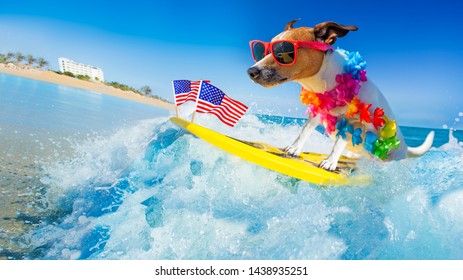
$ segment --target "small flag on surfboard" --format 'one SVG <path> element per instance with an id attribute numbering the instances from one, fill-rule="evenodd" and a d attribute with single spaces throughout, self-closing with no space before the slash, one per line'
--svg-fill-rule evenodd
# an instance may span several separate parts
<path id="1" fill-rule="evenodd" d="M 174 94 L 175 106 L 179 106 L 188 101 L 192 101 L 196 102 L 198 96 L 199 88 L 201 81 L 178 80 L 174 80 L 173 83 Z"/>
<path id="2" fill-rule="evenodd" d="M 247 111 L 248 107 L 242 103 L 227 96 L 223 91 L 204 80 L 199 81 L 179 80 L 175 80 L 173 83 L 175 105 L 179 106 L 188 101 L 196 101 L 196 107 L 195 112 L 202 113 L 207 113 L 215 115 L 220 121 L 229 126 L 233 127 L 244 114 Z"/>

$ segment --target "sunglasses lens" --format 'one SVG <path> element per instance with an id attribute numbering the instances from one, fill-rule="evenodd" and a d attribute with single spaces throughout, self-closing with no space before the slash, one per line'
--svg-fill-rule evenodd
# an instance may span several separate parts
<path id="1" fill-rule="evenodd" d="M 265 53 L 265 48 L 264 44 L 263 44 L 259 42 L 255 42 L 254 44 L 253 42 L 252 48 L 253 54 L 256 61 L 259 61 L 264 58 L 266 54 Z"/>
<path id="2" fill-rule="evenodd" d="M 274 57 L 279 63 L 284 64 L 290 64 L 294 62 L 295 54 L 295 49 L 293 44 L 289 42 L 279 42 L 274 44 L 273 43 L 272 52 L 274 55 Z"/>

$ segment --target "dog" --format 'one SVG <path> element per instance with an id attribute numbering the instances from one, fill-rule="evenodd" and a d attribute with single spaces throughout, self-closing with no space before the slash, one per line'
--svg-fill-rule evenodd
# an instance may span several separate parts
<path id="1" fill-rule="evenodd" d="M 407 147 L 400 129 L 395 122 L 395 118 L 387 101 L 380 91 L 366 76 L 365 63 L 358 53 L 352 53 L 339 49 L 335 50 L 332 46 L 337 39 L 359 29 L 353 25 L 346 26 L 335 22 L 324 22 L 312 27 L 292 27 L 298 19 L 287 23 L 283 32 L 274 37 L 270 43 L 255 40 L 250 42 L 252 54 L 256 63 L 247 70 L 249 77 L 256 83 L 264 87 L 273 87 L 291 81 L 298 82 L 302 86 L 301 101 L 308 106 L 308 120 L 296 140 L 284 150 L 287 156 L 298 157 L 306 141 L 317 126 L 323 125 L 325 131 L 334 141 L 334 145 L 328 157 L 319 164 L 321 168 L 332 171 L 336 169 L 339 158 L 344 152 L 346 156 L 353 158 L 370 157 L 377 157 L 383 160 L 399 160 L 407 157 L 423 155 L 433 145 L 434 131 L 430 132 L 422 145 L 414 148 Z"/>

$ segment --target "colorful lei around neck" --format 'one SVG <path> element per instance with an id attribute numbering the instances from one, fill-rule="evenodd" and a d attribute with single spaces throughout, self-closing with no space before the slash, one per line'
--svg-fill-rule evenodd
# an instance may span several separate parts
<path id="1" fill-rule="evenodd" d="M 389 153 L 392 148 L 399 149 L 400 141 L 396 136 L 396 125 L 395 120 L 389 120 L 384 114 L 384 110 L 378 107 L 373 110 L 372 105 L 364 103 L 357 97 L 362 83 L 367 81 L 366 72 L 366 62 L 358 52 L 348 52 L 344 50 L 338 50 L 345 54 L 348 58 L 344 66 L 344 73 L 336 76 L 337 85 L 331 90 L 320 93 L 311 92 L 303 88 L 300 97 L 303 104 L 308 105 L 307 113 L 313 117 L 319 116 L 322 124 L 324 125 L 326 133 L 331 134 L 338 130 L 336 135 L 346 139 L 347 133 L 351 134 L 352 144 L 355 146 L 363 143 L 365 149 L 374 155 L 382 159 L 387 159 Z M 377 133 L 370 131 L 366 131 L 363 140 L 362 136 L 363 132 L 361 128 L 354 129 L 353 125 L 349 123 L 349 119 L 372 124 Z M 329 112 L 338 107 L 343 107 L 347 105 L 347 111 L 344 117 L 336 117 Z"/>

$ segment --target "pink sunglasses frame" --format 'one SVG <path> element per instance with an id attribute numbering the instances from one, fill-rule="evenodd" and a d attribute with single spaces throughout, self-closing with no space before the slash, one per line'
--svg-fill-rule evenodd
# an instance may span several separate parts
<path id="1" fill-rule="evenodd" d="M 285 40 L 281 40 L 273 41 L 269 43 L 258 40 L 253 40 L 249 42 L 253 58 L 256 62 L 258 61 L 255 56 L 253 47 L 255 43 L 260 43 L 264 45 L 264 57 L 270 53 L 272 53 L 272 57 L 273 57 L 276 63 L 282 66 L 290 66 L 295 64 L 297 60 L 297 55 L 298 51 L 297 50 L 302 47 L 303 48 L 309 48 L 320 51 L 325 52 L 329 50 L 333 51 L 334 50 L 331 45 L 319 42 L 309 41 L 301 41 Z M 280 42 L 285 42 L 293 44 L 295 52 L 294 55 L 294 60 L 288 64 L 280 63 L 272 50 L 273 46 L 277 43 L 282 43 Z"/>

